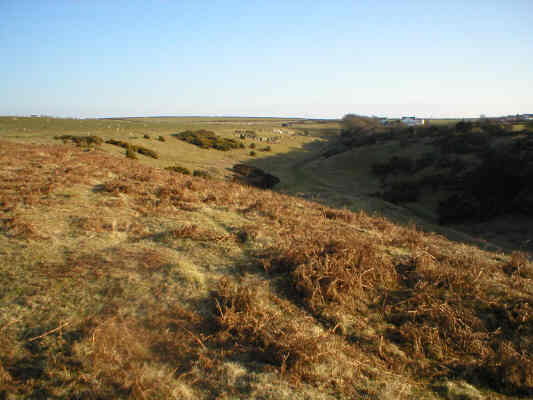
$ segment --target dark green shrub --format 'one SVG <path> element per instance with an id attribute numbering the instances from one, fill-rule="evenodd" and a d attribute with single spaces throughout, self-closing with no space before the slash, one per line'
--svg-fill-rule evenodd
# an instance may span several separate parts
<path id="1" fill-rule="evenodd" d="M 105 142 L 105 143 L 114 145 L 125 148 L 125 150 L 128 146 L 135 150 L 136 151 L 137 151 L 137 147 L 136 146 L 129 143 L 118 140 L 112 139 L 110 139 Z"/>
<path id="2" fill-rule="evenodd" d="M 442 153 L 456 153 L 460 154 L 477 153 L 481 153 L 490 149 L 490 139 L 487 133 L 470 132 L 469 133 L 455 134 L 448 135 L 438 139 L 434 143 L 439 146 Z"/>
<path id="3" fill-rule="evenodd" d="M 406 173 L 410 173 L 414 171 L 415 163 L 411 159 L 404 157 L 395 156 L 387 162 L 383 163 L 375 163 L 372 167 L 372 172 L 377 175 L 382 176 L 386 176 L 393 173 L 396 174 L 401 172 Z"/>
<path id="4" fill-rule="evenodd" d="M 249 155 L 250 153 L 250 156 L 255 156 L 256 154 L 256 152 L 254 151 L 250 151 Z"/>
<path id="5" fill-rule="evenodd" d="M 456 124 L 455 128 L 457 132 L 464 133 L 470 132 L 472 130 L 473 126 L 472 122 L 462 120 Z"/>
<path id="6" fill-rule="evenodd" d="M 462 222 L 465 220 L 479 219 L 482 215 L 481 206 L 480 202 L 474 197 L 466 193 L 462 194 L 454 194 L 445 200 L 440 202 L 438 207 L 439 221 L 440 224 L 444 224 L 456 222 Z"/>
<path id="7" fill-rule="evenodd" d="M 131 145 L 126 147 L 126 153 L 125 153 L 127 158 L 136 159 L 137 159 L 137 156 L 135 151 L 133 147 Z"/>
<path id="8" fill-rule="evenodd" d="M 384 192 L 383 199 L 390 202 L 395 203 L 413 202 L 417 201 L 420 195 L 420 185 L 415 182 L 399 182 L 392 185 L 390 189 Z"/>
<path id="9" fill-rule="evenodd" d="M 180 166 L 168 166 L 170 167 L 166 167 L 165 170 L 169 170 L 170 171 L 179 173 L 187 175 L 189 175 L 191 174 L 190 170 L 184 167 Z"/>
<path id="10" fill-rule="evenodd" d="M 239 148 L 244 149 L 246 147 L 244 143 L 242 142 L 239 143 Z"/>
<path id="11" fill-rule="evenodd" d="M 153 150 L 138 146 L 137 151 L 140 154 L 157 159 L 159 158 L 159 154 L 154 151 Z"/>
<path id="12" fill-rule="evenodd" d="M 199 170 L 194 170 L 193 175 L 194 176 L 196 177 L 211 178 L 211 176 L 207 171 Z"/>
<path id="13" fill-rule="evenodd" d="M 507 134 L 507 131 L 503 128 L 501 124 L 494 122 L 486 121 L 482 123 L 481 122 L 481 127 L 482 131 L 488 133 L 489 135 L 496 136 L 503 136 Z"/>
<path id="14" fill-rule="evenodd" d="M 159 141 L 164 142 L 167 140 L 162 136 L 159 136 L 158 139 Z"/>
<path id="15" fill-rule="evenodd" d="M 418 171 L 422 170 L 430 166 L 435 162 L 436 156 L 435 154 L 431 153 L 426 153 L 422 155 L 422 157 L 416 160 L 414 167 L 415 170 Z"/>
<path id="16" fill-rule="evenodd" d="M 192 131 L 188 130 L 173 135 L 174 137 L 205 149 L 213 148 L 222 151 L 227 151 L 233 149 L 242 148 L 241 144 L 242 142 L 232 139 L 218 136 L 212 131 L 202 130 Z"/>
<path id="17" fill-rule="evenodd" d="M 90 136 L 81 136 L 65 135 L 60 136 L 55 136 L 54 139 L 63 141 L 63 143 L 70 141 L 81 147 L 85 147 L 98 146 L 104 143 L 103 139 L 100 137 L 92 135 Z"/>
<path id="18" fill-rule="evenodd" d="M 451 172 L 448 180 L 455 181 L 455 187 L 451 188 L 459 192 L 440 204 L 438 211 L 442 223 L 467 220 L 487 220 L 497 216 L 509 213 L 516 213 L 528 215 L 533 215 L 533 152 L 527 148 L 520 149 L 514 148 L 517 143 L 484 153 L 482 163 L 478 166 L 459 176 L 455 176 Z"/>
<path id="19" fill-rule="evenodd" d="M 125 149 L 131 148 L 132 151 L 157 159 L 159 158 L 159 155 L 154 151 L 140 146 L 136 146 L 129 143 L 113 139 L 110 139 L 105 142 L 106 143 L 122 147 Z"/>
<path id="20" fill-rule="evenodd" d="M 150 139 L 150 136 L 148 134 L 144 134 L 143 137 L 146 139 Z"/>
<path id="21" fill-rule="evenodd" d="M 251 143 L 249 146 L 250 149 L 255 149 L 256 148 L 256 144 L 255 143 Z"/>

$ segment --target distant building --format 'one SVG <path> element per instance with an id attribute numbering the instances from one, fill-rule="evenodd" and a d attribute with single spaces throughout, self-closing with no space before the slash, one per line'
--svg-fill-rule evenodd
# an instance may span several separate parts
<path id="1" fill-rule="evenodd" d="M 425 121 L 424 119 L 420 119 L 413 116 L 409 116 L 411 117 L 403 117 L 401 118 L 401 122 L 408 126 L 413 126 L 424 125 Z"/>

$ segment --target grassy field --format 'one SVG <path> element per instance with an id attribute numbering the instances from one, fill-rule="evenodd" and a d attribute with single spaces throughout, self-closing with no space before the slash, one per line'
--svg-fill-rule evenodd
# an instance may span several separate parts
<path id="1" fill-rule="evenodd" d="M 427 118 L 426 123 L 433 125 L 439 126 L 446 125 L 454 125 L 460 121 L 462 120 L 460 119 L 455 119 L 451 118 L 449 119 L 446 118 L 442 119 L 428 119 Z"/>
<path id="2" fill-rule="evenodd" d="M 175 118 L 118 120 L 63 120 L 3 117 L 0 126 L 0 398 L 123 399 L 436 399 L 519 399 L 533 396 L 533 267 L 525 253 L 488 252 L 465 244 L 472 240 L 459 232 L 443 231 L 461 242 L 453 242 L 438 234 L 425 217 L 374 196 L 381 183 L 371 172 L 374 161 L 426 152 L 428 144 L 419 142 L 406 145 L 398 140 L 352 149 L 325 159 L 321 155 L 333 142 L 340 127 L 337 122 L 273 120 Z M 235 130 L 253 130 L 262 137 L 284 131 L 281 143 L 272 145 L 272 151 L 249 156 L 251 139 L 246 139 L 247 148 L 224 151 L 202 149 L 171 136 L 185 129 L 208 129 L 223 137 L 235 138 Z M 283 179 L 276 191 L 260 190 L 221 179 L 204 179 L 161 169 L 176 165 L 209 171 L 221 178 L 235 162 L 245 162 L 267 170 Z M 123 148 L 108 144 L 87 148 L 53 138 L 62 135 L 95 135 L 147 147 L 159 153 L 158 160 L 139 154 L 136 160 L 127 158 Z"/>
<path id="3" fill-rule="evenodd" d="M 511 256 L 486 252 L 377 217 L 326 207 L 318 203 L 226 182 L 176 174 L 97 149 L 90 151 L 70 145 L 48 145 L 1 141 L 0 146 L 0 290 L 0 396 L 10 399 L 41 398 L 90 399 L 386 399 L 518 399 L 533 395 L 532 266 L 520 252 Z"/>
<path id="4" fill-rule="evenodd" d="M 175 118 L 84 119 L 61 119 L 41 117 L 0 117 L 0 138 L 17 142 L 47 144 L 58 143 L 53 137 L 65 135 L 93 135 L 101 137 L 105 140 L 112 139 L 124 141 L 137 146 L 143 146 L 159 153 L 159 159 L 139 156 L 139 162 L 156 167 L 179 165 L 192 170 L 205 170 L 217 177 L 228 176 L 228 169 L 238 162 L 274 156 L 278 154 L 286 154 L 320 138 L 316 136 L 330 135 L 339 131 L 339 124 L 335 122 L 322 123 L 317 121 L 288 119 L 252 118 L 195 118 L 191 117 Z M 183 131 L 201 129 L 210 130 L 223 137 L 239 139 L 239 135 L 235 131 L 252 130 L 260 137 L 267 138 L 280 136 L 280 143 L 270 144 L 271 150 L 267 153 L 262 151 L 268 144 L 254 139 L 244 139 L 246 148 L 223 152 L 203 149 L 176 139 L 171 135 Z M 124 149 L 105 143 L 102 147 L 107 152 L 118 155 L 124 154 Z M 250 156 L 249 145 L 256 144 L 255 157 Z M 158 136 L 164 136 L 165 142 L 158 141 Z M 143 135 L 148 135 L 151 139 L 145 139 Z M 291 124 L 284 128 L 282 124 Z"/>

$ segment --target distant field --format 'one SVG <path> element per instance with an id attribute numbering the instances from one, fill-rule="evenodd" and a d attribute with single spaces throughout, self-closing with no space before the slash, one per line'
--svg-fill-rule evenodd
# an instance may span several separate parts
<path id="1" fill-rule="evenodd" d="M 450 125 L 458 123 L 462 119 L 427 119 L 426 122 L 432 125 Z"/>
<path id="2" fill-rule="evenodd" d="M 178 165 L 191 169 L 205 170 L 216 176 L 224 176 L 227 172 L 227 168 L 238 162 L 269 157 L 301 149 L 305 144 L 316 140 L 320 136 L 335 134 L 340 130 L 340 124 L 335 121 L 326 121 L 283 118 L 191 117 L 81 119 L 37 117 L 0 117 L 0 138 L 20 142 L 40 143 L 45 144 L 62 142 L 54 139 L 55 136 L 68 135 L 97 135 L 105 140 L 114 139 L 145 147 L 155 151 L 160 155 L 159 160 L 139 155 L 139 162 L 156 167 L 164 167 Z M 254 131 L 259 138 L 280 137 L 280 143 L 270 144 L 271 150 L 267 152 L 261 151 L 268 145 L 258 140 L 250 139 L 243 140 L 246 147 L 225 152 L 205 149 L 186 143 L 171 136 L 181 131 L 205 129 L 215 132 L 219 136 L 241 140 L 237 131 Z M 113 154 L 121 155 L 125 153 L 124 149 L 105 143 L 101 148 Z M 252 142 L 255 144 L 255 156 L 250 156 Z M 165 141 L 158 141 L 159 136 L 163 136 Z M 148 135 L 151 139 L 146 139 L 143 135 Z"/>

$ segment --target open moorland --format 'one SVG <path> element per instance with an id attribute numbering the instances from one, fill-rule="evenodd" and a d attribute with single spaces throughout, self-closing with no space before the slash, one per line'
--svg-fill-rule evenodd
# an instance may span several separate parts
<path id="1" fill-rule="evenodd" d="M 428 172 L 423 174 L 400 157 L 417 160 L 428 149 L 454 155 L 457 141 L 477 148 L 478 139 L 464 139 L 484 128 L 445 125 L 432 138 L 415 130 L 398 133 L 398 138 L 368 122 L 219 118 L 148 118 L 83 120 L 1 117 L 0 126 L 0 395 L 8 399 L 127 399 L 517 399 L 533 397 L 533 266 L 524 251 L 487 251 L 477 239 L 455 228 L 473 215 L 484 222 L 509 216 L 509 209 L 496 201 L 486 205 L 476 191 L 466 192 L 466 186 L 435 186 L 437 201 L 424 191 L 407 202 L 396 185 L 407 177 L 415 179 L 451 171 L 426 160 Z M 238 162 L 257 167 L 281 179 L 275 190 L 264 190 L 232 181 L 231 167 Z M 504 146 L 520 146 L 519 167 L 527 168 L 529 141 L 522 129 L 511 134 L 490 134 Z M 488 156 L 465 154 L 465 170 L 475 174 Z M 451 196 L 478 200 L 469 209 L 445 207 Z M 519 181 L 514 187 L 513 208 L 526 205 Z"/>

